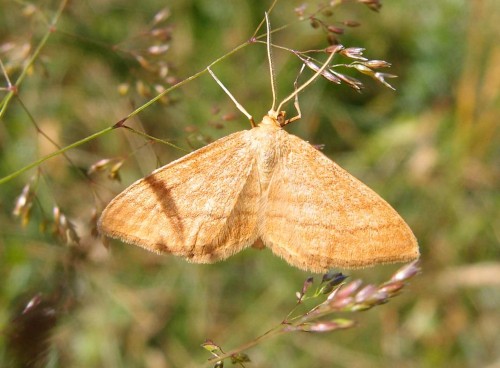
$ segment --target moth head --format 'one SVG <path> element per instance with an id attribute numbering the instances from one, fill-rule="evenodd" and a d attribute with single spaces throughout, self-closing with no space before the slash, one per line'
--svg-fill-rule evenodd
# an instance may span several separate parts
<path id="1" fill-rule="evenodd" d="M 286 112 L 284 111 L 277 112 L 273 110 L 270 110 L 266 116 L 263 119 L 262 123 L 266 125 L 272 125 L 280 127 L 282 127 L 287 124 L 286 117 Z"/>
<path id="2" fill-rule="evenodd" d="M 287 121 L 286 120 L 286 112 L 284 111 L 280 111 L 277 115 L 276 119 L 278 123 L 281 127 L 285 125 L 286 125 Z"/>

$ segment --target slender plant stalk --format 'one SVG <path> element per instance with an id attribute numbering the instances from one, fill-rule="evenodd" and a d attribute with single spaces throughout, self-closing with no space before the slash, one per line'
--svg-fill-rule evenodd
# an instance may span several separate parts
<path id="1" fill-rule="evenodd" d="M 63 11 L 67 4 L 68 0 L 62 0 L 59 7 L 50 24 L 47 31 L 38 45 L 28 62 L 23 69 L 21 73 L 13 86 L 9 86 L 10 90 L 2 101 L 0 111 L 0 119 L 3 117 L 12 98 L 17 94 L 20 87 L 26 76 L 28 71 L 32 66 L 35 61 L 46 44 L 50 36 L 54 33 L 56 24 L 57 24 Z"/>
<path id="2" fill-rule="evenodd" d="M 418 261 L 414 261 L 398 269 L 389 280 L 376 286 L 372 284 L 364 284 L 360 279 L 347 283 L 343 281 L 347 278 L 340 273 L 336 274 L 325 274 L 319 286 L 314 294 L 304 299 L 307 291 L 313 283 L 312 278 L 307 279 L 298 298 L 297 304 L 282 322 L 262 335 L 228 352 L 224 352 L 221 348 L 210 340 L 201 345 L 215 356 L 206 361 L 206 365 L 221 362 L 229 358 L 238 359 L 242 354 L 248 358 L 245 351 L 254 346 L 266 340 L 285 333 L 290 333 L 298 331 L 306 331 L 314 333 L 322 333 L 355 327 L 355 322 L 349 318 L 336 318 L 337 313 L 352 313 L 367 310 L 387 303 L 391 298 L 396 297 L 412 278 L 419 274 L 421 270 Z M 290 317 L 303 300 L 320 298 L 319 303 L 307 311 L 292 318 Z"/>
<path id="3" fill-rule="evenodd" d="M 243 344 L 240 346 L 231 350 L 232 351 L 225 352 L 216 357 L 211 358 L 206 362 L 206 366 L 212 365 L 218 362 L 229 358 L 235 354 L 245 351 L 252 347 L 257 345 L 266 340 L 270 339 L 286 332 L 285 325 L 280 324 L 258 337 L 253 340 Z"/>
<path id="4" fill-rule="evenodd" d="M 108 133 L 114 129 L 114 127 L 108 127 L 96 133 L 86 137 L 69 145 L 64 147 L 49 154 L 35 161 L 12 173 L 0 179 L 0 185 L 5 183 L 25 172 L 32 168 L 33 168 L 54 157 L 59 155 L 71 149 L 79 146 L 92 140 Z"/>

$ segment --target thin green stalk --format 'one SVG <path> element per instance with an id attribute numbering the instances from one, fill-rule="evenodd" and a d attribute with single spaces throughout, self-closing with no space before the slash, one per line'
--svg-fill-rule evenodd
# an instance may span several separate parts
<path id="1" fill-rule="evenodd" d="M 286 325 L 280 324 L 258 337 L 253 340 L 246 343 L 228 352 L 226 352 L 216 357 L 211 358 L 207 361 L 207 365 L 216 363 L 223 360 L 227 359 L 236 354 L 245 351 L 254 346 L 260 343 L 264 340 L 269 339 L 278 335 L 282 334 L 286 332 Z"/>
<path id="2" fill-rule="evenodd" d="M 3 100 L 1 104 L 0 113 L 0 120 L 3 116 L 12 98 L 18 91 L 21 84 L 26 76 L 28 71 L 32 66 L 35 61 L 38 57 L 41 51 L 47 42 L 51 34 L 54 33 L 55 26 L 57 23 L 64 9 L 67 4 L 67 0 L 62 0 L 60 5 L 50 24 L 46 33 L 38 45 L 28 62 L 23 69 L 21 73 L 13 86 L 9 86 L 10 90 Z"/>
<path id="3" fill-rule="evenodd" d="M 0 179 L 0 185 L 5 183 L 30 169 L 35 167 L 50 159 L 71 149 L 79 146 L 103 135 L 106 134 L 115 129 L 114 127 L 109 127 L 100 131 L 71 144 L 53 152 L 52 153 L 41 158 L 18 170 Z"/>
<path id="4" fill-rule="evenodd" d="M 176 145 L 172 143 L 159 138 L 157 138 L 148 134 L 144 132 L 138 131 L 132 128 L 125 125 L 122 127 L 136 134 L 155 142 L 165 144 L 184 152 L 188 153 L 191 151 L 186 149 L 185 149 Z"/>
<path id="5" fill-rule="evenodd" d="M 200 71 L 183 80 L 172 86 L 168 88 L 155 97 L 139 107 L 128 115 L 118 123 L 118 125 L 122 124 L 130 118 L 136 115 L 169 93 L 173 90 L 180 87 L 185 84 L 197 78 L 209 70 L 207 69 L 233 54 L 249 44 L 250 40 L 238 46 L 229 52 L 218 58 L 209 65 Z"/>

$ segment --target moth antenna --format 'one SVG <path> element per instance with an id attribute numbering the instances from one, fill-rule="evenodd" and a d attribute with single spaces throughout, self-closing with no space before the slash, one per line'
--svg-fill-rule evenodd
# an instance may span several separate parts
<path id="1" fill-rule="evenodd" d="M 318 76 L 322 74 L 323 72 L 328 66 L 331 61 L 335 55 L 335 52 L 332 52 L 328 58 L 318 71 L 302 85 L 282 101 L 279 105 L 276 111 L 281 111 L 282 106 L 296 96 L 304 89 L 315 80 Z"/>
<path id="2" fill-rule="evenodd" d="M 208 71 L 217 83 L 231 99 L 239 110 L 248 118 L 252 126 L 252 127 L 256 127 L 256 125 L 252 116 L 246 110 L 236 99 L 216 76 L 208 66 L 207 69 Z"/>
<path id="3" fill-rule="evenodd" d="M 277 97 L 276 99 L 275 78 L 274 67 L 273 63 L 271 47 L 271 30 L 269 18 L 267 12 L 265 12 L 265 16 L 267 33 L 266 37 L 267 49 L 267 53 L 269 65 L 272 96 L 273 101 L 272 106 L 270 111 L 274 111 L 276 103 Z"/>

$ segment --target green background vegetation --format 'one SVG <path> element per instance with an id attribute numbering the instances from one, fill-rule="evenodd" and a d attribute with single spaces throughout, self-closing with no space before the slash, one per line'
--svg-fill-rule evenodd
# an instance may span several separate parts
<path id="1" fill-rule="evenodd" d="M 362 26 L 348 29 L 338 38 L 343 45 L 364 47 L 367 58 L 391 61 L 396 93 L 365 76 L 357 76 L 366 86 L 362 94 L 320 79 L 301 94 L 302 119 L 287 130 L 315 144 L 325 144 L 324 153 L 381 194 L 407 220 L 420 242 L 423 271 L 402 294 L 388 304 L 353 316 L 359 323 L 356 328 L 327 334 L 296 333 L 269 340 L 248 351 L 254 367 L 492 367 L 500 364 L 500 245 L 500 144 L 498 124 L 500 100 L 500 7 L 498 1 L 387 1 L 379 14 L 353 1 L 335 8 L 333 16 L 321 18 L 329 24 L 348 19 L 359 21 Z M 124 129 L 114 130 L 56 157 L 0 186 L 0 357 L 0 366 L 15 366 L 15 356 L 28 356 L 35 343 L 15 338 L 25 324 L 33 337 L 49 338 L 47 365 L 54 367 L 199 367 L 210 355 L 199 346 L 208 337 L 228 350 L 250 340 L 280 322 L 294 304 L 295 294 L 309 274 L 288 266 L 269 252 L 250 249 L 215 265 L 194 265 L 173 257 L 154 255 L 139 248 L 112 241 L 106 248 L 98 237 L 92 236 L 96 215 L 115 194 L 136 179 L 184 154 L 181 150 L 150 141 Z M 249 38 L 271 3 L 251 0 L 131 1 L 75 1 L 65 6 L 55 28 L 30 68 L 25 66 L 46 33 L 60 1 L 25 2 L 1 0 L 0 5 L 0 57 L 13 84 L 24 69 L 27 73 L 16 96 L 7 104 L 8 91 L 1 91 L 0 178 L 5 176 L 60 148 L 109 127 L 165 88 L 196 73 Z M 129 126 L 191 150 L 234 131 L 249 128 L 248 122 L 206 72 L 155 103 L 127 122 Z M 214 66 L 214 70 L 232 93 L 257 120 L 272 106 L 264 44 L 251 44 Z M 297 18 L 293 9 L 303 3 L 281 0 L 271 14 L 272 27 L 288 26 L 274 35 L 273 43 L 300 50 L 326 48 L 326 33 Z M 275 50 L 274 55 L 280 97 L 290 93 L 301 64 L 291 53 Z M 90 166 L 103 158 L 122 158 L 121 183 L 108 180 L 106 173 L 85 175 Z M 371 283 L 384 281 L 398 265 L 343 272 Z M 28 301 L 39 294 L 48 317 L 26 322 L 21 312 Z M 23 187 L 31 182 L 31 211 L 15 218 L 12 212 Z M 53 208 L 57 206 L 73 225 L 80 239 L 79 244 L 65 241 L 71 226 L 54 223 Z M 148 46 L 168 46 L 167 52 L 156 56 L 148 52 Z M 170 15 L 154 26 L 153 17 L 166 7 Z M 166 37 L 153 36 L 151 29 L 164 29 Z M 310 1 L 305 13 L 315 11 L 317 3 Z M 0 78 L 2 88 L 8 86 L 4 77 Z"/>

